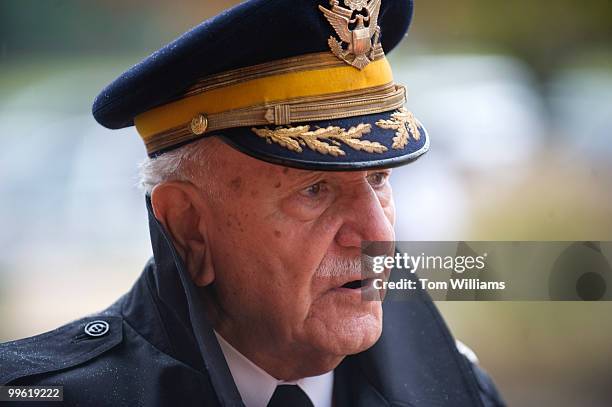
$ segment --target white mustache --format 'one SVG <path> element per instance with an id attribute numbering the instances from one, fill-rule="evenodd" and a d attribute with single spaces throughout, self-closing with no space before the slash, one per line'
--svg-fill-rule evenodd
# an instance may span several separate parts
<path id="1" fill-rule="evenodd" d="M 315 277 L 329 277 L 352 276 L 362 272 L 362 258 L 349 258 L 329 257 L 325 257 L 318 267 L 315 273 Z M 369 267 L 370 271 L 372 268 L 373 260 L 368 256 L 363 256 L 364 267 Z"/>

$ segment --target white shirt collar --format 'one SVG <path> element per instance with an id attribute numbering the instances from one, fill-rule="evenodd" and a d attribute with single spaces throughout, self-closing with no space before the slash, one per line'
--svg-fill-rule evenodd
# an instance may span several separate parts
<path id="1" fill-rule="evenodd" d="M 242 399 L 246 407 L 266 407 L 272 396 L 278 384 L 293 384 L 297 385 L 305 392 L 312 402 L 315 407 L 331 407 L 332 403 L 333 389 L 333 371 L 317 376 L 308 377 L 294 381 L 288 382 L 282 380 L 278 380 L 256 365 L 239 352 L 215 331 L 218 340 L 232 375 Z"/>

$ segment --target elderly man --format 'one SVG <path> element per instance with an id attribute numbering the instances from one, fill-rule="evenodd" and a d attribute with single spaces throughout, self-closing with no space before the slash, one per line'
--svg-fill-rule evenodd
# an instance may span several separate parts
<path id="1" fill-rule="evenodd" d="M 100 123 L 112 129 L 135 125 L 144 142 L 149 156 L 142 168 L 154 255 L 131 291 L 106 310 L 39 336 L 0 346 L 0 384 L 62 386 L 66 405 L 301 406 L 474 406 L 502 404 L 493 384 L 473 360 L 461 354 L 434 306 L 424 293 L 418 301 L 398 302 L 365 300 L 364 292 L 372 287 L 360 268 L 362 241 L 394 241 L 395 206 L 389 180 L 391 168 L 414 160 L 429 148 L 428 134 L 405 107 L 405 88 L 394 83 L 385 54 L 402 39 L 412 16 L 412 2 L 404 0 L 347 0 L 328 4 L 310 0 L 251 0 L 207 21 L 133 67 L 103 90 L 94 103 L 93 114 Z"/>

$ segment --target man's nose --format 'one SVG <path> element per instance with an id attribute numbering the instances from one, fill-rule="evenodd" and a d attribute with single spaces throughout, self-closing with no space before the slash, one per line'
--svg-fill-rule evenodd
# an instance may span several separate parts
<path id="1" fill-rule="evenodd" d="M 343 247 L 356 247 L 360 248 L 363 241 L 393 241 L 395 237 L 392 220 L 388 218 L 382 205 L 374 190 L 366 182 L 359 187 L 355 189 L 351 195 L 346 197 L 345 205 L 341 208 L 344 221 L 336 236 L 336 242 Z M 392 207 L 387 209 L 392 211 Z"/>

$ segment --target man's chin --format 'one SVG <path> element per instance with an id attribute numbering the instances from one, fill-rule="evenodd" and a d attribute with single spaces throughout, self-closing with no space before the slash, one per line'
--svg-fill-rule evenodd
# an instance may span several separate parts
<path id="1" fill-rule="evenodd" d="M 382 308 L 379 303 L 372 302 L 370 311 L 365 313 L 362 311 L 346 315 L 346 309 L 344 313 L 330 310 L 319 322 L 315 340 L 317 348 L 324 352 L 340 356 L 345 356 L 363 352 L 375 344 L 381 336 L 382 330 Z"/>
<path id="2" fill-rule="evenodd" d="M 368 329 L 360 331 L 356 334 L 354 330 L 351 332 L 329 332 L 327 336 L 323 338 L 319 337 L 310 345 L 314 345 L 314 351 L 308 358 L 309 362 L 307 371 L 303 372 L 305 376 L 314 376 L 326 373 L 336 368 L 343 360 L 347 356 L 359 353 L 365 351 L 374 345 L 380 337 L 382 331 L 378 328 L 372 327 Z"/>
<path id="3" fill-rule="evenodd" d="M 334 333 L 335 341 L 338 354 L 346 356 L 362 352 L 373 346 L 378 340 L 382 333 L 382 321 L 380 321 L 373 316 L 371 316 L 372 320 L 367 322 L 360 321 L 361 326 L 342 329 Z"/>

